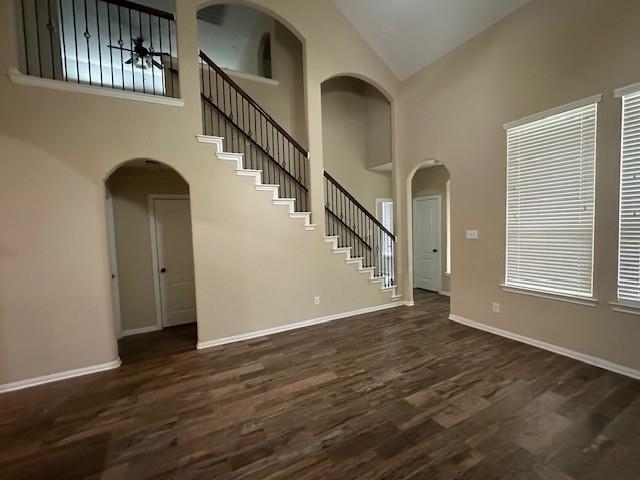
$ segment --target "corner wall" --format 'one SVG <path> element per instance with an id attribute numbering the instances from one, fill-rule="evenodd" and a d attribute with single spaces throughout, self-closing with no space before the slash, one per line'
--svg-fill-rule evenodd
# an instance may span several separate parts
<path id="1" fill-rule="evenodd" d="M 638 50 L 640 43 L 640 3 L 634 0 L 601 1 L 597 0 L 534 0 L 492 27 L 402 83 L 398 126 L 401 176 L 406 179 L 412 168 L 428 157 L 446 163 L 451 175 L 451 196 L 453 271 L 451 310 L 453 314 L 493 327 L 640 370 L 640 322 L 637 316 L 612 311 L 608 302 L 616 299 L 617 229 L 621 101 L 613 97 L 613 89 L 640 81 Z M 595 308 L 560 301 L 504 292 L 500 286 L 504 279 L 505 249 L 505 197 L 506 139 L 502 124 L 598 93 L 605 95 L 599 105 L 597 157 L 594 293 L 599 302 Z M 478 229 L 479 240 L 465 240 L 465 229 Z M 492 301 L 503 305 L 500 313 L 492 312 Z M 408 285 L 409 279 L 405 268 L 403 285 Z M 406 265 L 405 249 L 401 261 Z"/>

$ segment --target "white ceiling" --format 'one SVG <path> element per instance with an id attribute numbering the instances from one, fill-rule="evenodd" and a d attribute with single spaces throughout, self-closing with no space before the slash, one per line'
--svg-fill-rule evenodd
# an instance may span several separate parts
<path id="1" fill-rule="evenodd" d="M 338 7 L 356 29 L 387 64 L 399 79 L 403 80 L 479 33 L 529 1 L 527 0 L 334 0 Z"/>

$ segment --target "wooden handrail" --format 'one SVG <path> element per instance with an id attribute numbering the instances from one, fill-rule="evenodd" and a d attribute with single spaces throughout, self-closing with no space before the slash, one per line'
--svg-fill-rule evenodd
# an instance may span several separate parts
<path id="1" fill-rule="evenodd" d="M 172 13 L 161 10 L 132 2 L 128 0 L 103 0 L 104 2 L 138 11 L 144 13 L 166 19 L 170 20 L 174 20 L 174 16 Z"/>
<path id="2" fill-rule="evenodd" d="M 325 170 L 323 175 L 333 184 L 350 200 L 372 221 L 384 232 L 391 237 L 394 241 L 396 240 L 395 235 L 388 230 L 358 201 L 341 185 Z"/>
<path id="3" fill-rule="evenodd" d="M 308 188 L 290 172 L 274 159 L 272 155 L 267 151 L 256 140 L 251 137 L 235 122 L 231 119 L 213 102 L 203 94 L 201 93 L 201 99 L 212 108 L 214 108 L 220 112 L 224 117 L 228 121 L 254 145 L 265 155 L 273 160 L 273 163 L 305 191 L 308 192 Z"/>
<path id="4" fill-rule="evenodd" d="M 272 117 L 247 93 L 233 80 L 230 77 L 227 73 L 208 57 L 204 52 L 200 51 L 200 58 L 204 61 L 222 77 L 227 82 L 235 89 L 239 92 L 242 97 L 265 117 L 294 147 L 304 154 L 305 158 L 308 156 L 308 152 L 286 132 L 283 127 L 280 126 L 276 120 Z"/>
<path id="5" fill-rule="evenodd" d="M 368 250 L 372 250 L 372 248 L 367 241 L 366 241 L 352 228 L 343 221 L 337 214 L 332 211 L 329 207 L 325 206 L 326 212 L 333 217 L 356 237 Z"/>

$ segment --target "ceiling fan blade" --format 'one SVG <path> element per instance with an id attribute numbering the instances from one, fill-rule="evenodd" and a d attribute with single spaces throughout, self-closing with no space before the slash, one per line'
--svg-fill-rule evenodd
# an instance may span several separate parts
<path id="1" fill-rule="evenodd" d="M 133 62 L 133 58 L 131 58 L 125 62 L 123 63 L 128 64 L 132 64 Z"/>
<path id="2" fill-rule="evenodd" d="M 150 52 L 149 55 L 152 56 L 160 56 L 164 54 L 163 52 Z"/>
<path id="3" fill-rule="evenodd" d="M 155 66 L 159 69 L 163 69 L 164 68 L 163 65 L 158 62 L 154 60 L 152 62 L 154 66 Z"/>

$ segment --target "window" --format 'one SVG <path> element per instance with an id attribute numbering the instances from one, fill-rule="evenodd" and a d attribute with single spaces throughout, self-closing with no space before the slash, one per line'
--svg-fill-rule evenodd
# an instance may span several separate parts
<path id="1" fill-rule="evenodd" d="M 507 126 L 507 159 L 506 286 L 567 296 L 592 297 L 594 201 L 597 110 L 598 96 L 540 114 Z"/>
<path id="2" fill-rule="evenodd" d="M 390 199 L 385 199 L 377 198 L 376 203 L 377 217 L 381 224 L 389 231 L 393 233 L 393 201 Z"/>
<path id="3" fill-rule="evenodd" d="M 619 214 L 618 271 L 618 300 L 623 301 L 640 302 L 640 86 L 635 92 L 622 95 L 623 104 L 620 185 Z"/>

